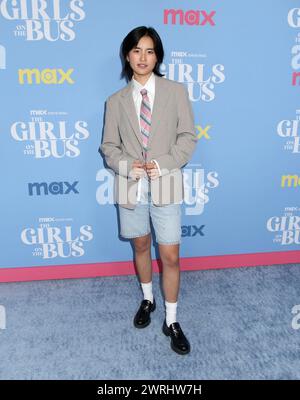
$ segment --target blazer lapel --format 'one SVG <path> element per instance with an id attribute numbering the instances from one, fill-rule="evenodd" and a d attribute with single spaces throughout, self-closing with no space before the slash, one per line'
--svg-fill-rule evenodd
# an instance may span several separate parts
<path id="1" fill-rule="evenodd" d="M 151 120 L 150 136 L 149 137 L 148 145 L 150 145 L 156 132 L 163 114 L 169 95 L 168 91 L 164 90 L 164 78 L 155 75 L 155 95 L 152 113 Z M 133 99 L 132 94 L 132 86 L 133 82 L 131 80 L 122 92 L 122 101 L 126 113 L 132 127 L 133 131 L 137 138 L 141 146 L 143 145 L 142 140 L 139 124 Z"/>
<path id="2" fill-rule="evenodd" d="M 162 119 L 166 104 L 170 94 L 167 90 L 164 90 L 164 78 L 156 76 L 155 74 L 155 95 L 152 113 L 150 134 L 148 143 L 149 147 L 151 143 L 155 134 L 156 134 L 159 124 L 160 120 Z"/>
<path id="3" fill-rule="evenodd" d="M 133 82 L 131 80 L 123 90 L 122 95 L 124 108 L 126 112 L 128 118 L 132 127 L 133 131 L 141 145 L 142 147 L 142 139 L 138 121 L 135 107 L 132 95 L 132 86 Z"/>

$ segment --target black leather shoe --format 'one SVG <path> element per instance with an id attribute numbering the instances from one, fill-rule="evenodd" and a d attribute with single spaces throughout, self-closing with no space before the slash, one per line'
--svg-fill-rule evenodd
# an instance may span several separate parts
<path id="1" fill-rule="evenodd" d="M 150 313 L 154 311 L 156 308 L 156 303 L 154 298 L 152 304 L 150 300 L 144 300 L 142 301 L 138 311 L 137 312 L 134 319 L 134 326 L 137 328 L 143 328 L 147 327 L 150 323 L 151 322 Z"/>
<path id="2" fill-rule="evenodd" d="M 165 335 L 171 337 L 171 348 L 177 353 L 182 355 L 187 354 L 190 352 L 190 344 L 186 337 L 185 336 L 178 322 L 171 323 L 169 327 L 168 327 L 166 323 L 166 320 L 164 320 L 162 330 Z"/>

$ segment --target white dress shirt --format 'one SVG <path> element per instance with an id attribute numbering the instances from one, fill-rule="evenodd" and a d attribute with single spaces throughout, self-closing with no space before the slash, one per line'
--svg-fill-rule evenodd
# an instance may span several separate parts
<path id="1" fill-rule="evenodd" d="M 155 95 L 155 76 L 153 72 L 152 73 L 145 85 L 142 85 L 132 77 L 133 83 L 133 87 L 132 94 L 135 107 L 138 119 L 140 129 L 141 131 L 140 120 L 140 112 L 142 100 L 142 96 L 140 92 L 142 89 L 146 89 L 150 104 L 151 112 L 153 112 L 153 107 Z M 148 202 L 149 180 L 145 171 L 145 176 L 140 179 L 138 183 L 137 202 Z M 160 171 L 159 166 L 156 160 L 150 160 L 155 162 L 159 171 L 160 176 Z"/>

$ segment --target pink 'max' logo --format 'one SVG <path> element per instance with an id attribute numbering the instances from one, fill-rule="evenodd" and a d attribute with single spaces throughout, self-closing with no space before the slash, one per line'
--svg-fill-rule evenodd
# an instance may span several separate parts
<path id="1" fill-rule="evenodd" d="M 169 16 L 171 16 L 171 22 L 173 25 L 179 22 L 180 26 L 185 23 L 189 25 L 199 25 L 203 26 L 207 24 L 214 26 L 216 24 L 213 20 L 214 14 L 215 16 L 216 11 L 212 11 L 208 14 L 205 10 L 192 10 L 184 11 L 180 9 L 164 9 L 164 24 L 170 24 L 169 19 L 170 20 Z"/>

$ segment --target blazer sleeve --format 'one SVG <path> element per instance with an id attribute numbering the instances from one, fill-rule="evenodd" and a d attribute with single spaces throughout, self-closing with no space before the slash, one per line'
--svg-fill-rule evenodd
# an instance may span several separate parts
<path id="1" fill-rule="evenodd" d="M 129 178 L 129 173 L 131 169 L 134 158 L 130 156 L 122 150 L 117 117 L 118 113 L 118 106 L 116 102 L 110 97 L 109 97 L 106 102 L 105 122 L 104 123 L 103 139 L 102 143 L 99 148 L 100 153 L 100 149 L 104 155 L 106 161 L 108 166 L 118 174 Z"/>
<path id="2" fill-rule="evenodd" d="M 169 173 L 173 169 L 177 169 L 183 167 L 191 158 L 197 143 L 197 137 L 194 124 L 194 117 L 192 107 L 189 98 L 187 90 L 183 84 L 179 84 L 176 91 L 177 99 L 177 111 L 178 119 L 176 132 L 177 136 L 176 142 L 170 149 L 169 153 L 160 156 L 156 156 L 155 159 L 158 163 L 160 167 L 162 175 Z"/>

